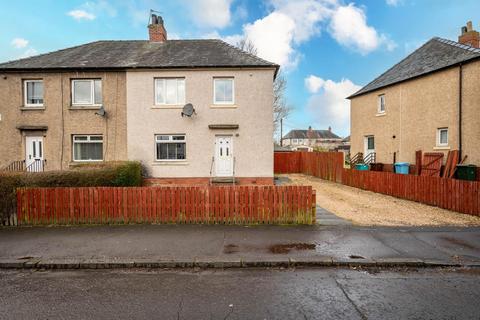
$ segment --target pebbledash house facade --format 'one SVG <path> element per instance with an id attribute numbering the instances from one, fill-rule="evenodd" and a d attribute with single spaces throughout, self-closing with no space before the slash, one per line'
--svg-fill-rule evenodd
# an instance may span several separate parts
<path id="1" fill-rule="evenodd" d="M 153 15 L 148 27 L 150 39 L 145 41 L 100 41 L 32 57 L 0 64 L 0 95 L 3 99 L 0 109 L 0 134 L 4 137 L 0 149 L 0 168 L 19 167 L 29 171 L 67 170 L 79 164 L 123 160 L 141 161 L 153 183 L 202 184 L 214 181 L 223 182 L 273 184 L 273 82 L 279 66 L 242 51 L 220 40 L 168 40 L 162 18 Z"/>

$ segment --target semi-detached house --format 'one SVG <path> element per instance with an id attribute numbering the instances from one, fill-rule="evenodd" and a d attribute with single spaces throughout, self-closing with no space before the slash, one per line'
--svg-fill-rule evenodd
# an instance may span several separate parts
<path id="1" fill-rule="evenodd" d="M 357 92 L 349 97 L 351 101 L 351 155 L 361 153 L 365 155 L 376 154 L 376 162 L 390 164 L 396 162 L 415 163 L 415 151 L 446 153 L 451 150 L 460 150 L 462 157 L 467 156 L 466 163 L 480 166 L 480 151 L 478 147 L 480 140 L 480 33 L 474 30 L 471 21 L 462 27 L 458 42 L 440 38 L 433 38 Z"/>
<path id="2" fill-rule="evenodd" d="M 147 175 L 159 183 L 207 183 L 212 180 L 230 181 L 235 177 L 236 183 L 273 183 L 273 82 L 279 66 L 242 51 L 220 40 L 168 40 L 162 18 L 152 14 L 148 41 L 99 41 L 28 58 L 0 64 L 0 132 L 3 138 L 0 147 L 0 167 L 28 167 L 28 171 L 45 170 L 66 170 L 79 164 L 121 160 L 139 160 L 144 165 Z"/>

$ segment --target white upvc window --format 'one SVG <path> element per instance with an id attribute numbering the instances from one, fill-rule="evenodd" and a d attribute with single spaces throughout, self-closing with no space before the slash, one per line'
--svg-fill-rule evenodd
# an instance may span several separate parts
<path id="1" fill-rule="evenodd" d="M 101 106 L 102 102 L 102 81 L 99 79 L 77 79 L 71 81 L 72 89 L 72 105 L 83 106 Z"/>
<path id="2" fill-rule="evenodd" d="M 103 161 L 103 135 L 73 135 L 73 161 L 86 162 Z"/>
<path id="3" fill-rule="evenodd" d="M 24 107 L 43 107 L 44 100 L 43 95 L 44 97 L 44 89 L 43 80 L 24 80 Z"/>
<path id="4" fill-rule="evenodd" d="M 171 135 L 159 134 L 155 136 L 156 161 L 180 161 L 186 159 L 186 138 L 184 134 L 177 134 Z"/>
<path id="5" fill-rule="evenodd" d="M 448 146 L 448 128 L 438 128 L 437 131 L 437 146 L 442 147 Z"/>
<path id="6" fill-rule="evenodd" d="M 214 78 L 214 104 L 219 105 L 234 105 L 234 78 Z"/>
<path id="7" fill-rule="evenodd" d="M 155 78 L 155 105 L 181 105 L 185 104 L 185 78 Z"/>
<path id="8" fill-rule="evenodd" d="M 377 112 L 380 114 L 385 113 L 386 111 L 385 96 L 386 95 L 382 94 L 378 96 L 378 107 Z"/>
<path id="9" fill-rule="evenodd" d="M 292 139 L 292 144 L 298 144 L 298 139 Z"/>

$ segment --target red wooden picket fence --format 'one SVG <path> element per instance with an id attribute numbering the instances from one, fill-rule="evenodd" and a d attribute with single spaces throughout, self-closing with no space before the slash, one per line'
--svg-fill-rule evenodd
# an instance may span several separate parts
<path id="1" fill-rule="evenodd" d="M 26 188 L 17 190 L 17 217 L 19 225 L 36 225 L 103 224 L 150 223 L 167 224 L 165 223 L 206 224 L 315 224 L 315 193 L 310 186 L 226 186 L 222 187 L 210 186 L 169 186 L 167 187 L 94 187 L 72 188 Z"/>
<path id="2" fill-rule="evenodd" d="M 343 168 L 343 154 L 339 152 L 293 152 L 289 153 L 275 153 L 274 164 L 275 173 L 301 173 L 344 184 L 349 186 L 426 204 L 471 215 L 480 215 L 480 181 L 467 181 L 437 177 L 409 175 L 404 175 L 387 172 L 365 171 L 352 170 Z M 291 160 L 291 164 L 286 163 Z"/>

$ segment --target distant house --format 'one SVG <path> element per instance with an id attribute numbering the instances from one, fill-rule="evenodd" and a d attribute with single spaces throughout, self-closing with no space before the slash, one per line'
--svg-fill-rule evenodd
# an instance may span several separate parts
<path id="1" fill-rule="evenodd" d="M 474 30 L 470 21 L 462 30 L 457 42 L 439 38 L 433 38 L 357 92 L 349 97 L 351 101 L 351 148 L 352 156 L 360 152 L 366 154 L 375 153 L 377 162 L 390 163 L 396 161 L 415 163 L 415 150 L 426 152 L 441 152 L 446 153 L 450 150 L 460 150 L 463 155 L 468 155 L 467 162 L 480 165 L 480 100 L 480 33 Z"/>
<path id="2" fill-rule="evenodd" d="M 348 136 L 341 140 L 342 143 L 334 150 L 336 151 L 343 152 L 347 154 L 350 154 L 350 146 L 351 148 L 350 141 L 350 136 Z"/>
<path id="3" fill-rule="evenodd" d="M 326 151 L 330 151 L 335 150 L 338 146 L 342 144 L 342 138 L 337 135 L 333 133 L 331 127 L 328 128 L 328 130 L 313 130 L 311 126 L 306 130 L 297 130 L 299 129 L 292 130 L 286 135 L 282 138 L 283 146 L 287 146 L 293 150 L 302 151 L 312 151 L 315 149 L 321 149 Z"/>

